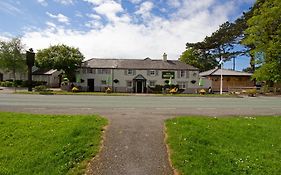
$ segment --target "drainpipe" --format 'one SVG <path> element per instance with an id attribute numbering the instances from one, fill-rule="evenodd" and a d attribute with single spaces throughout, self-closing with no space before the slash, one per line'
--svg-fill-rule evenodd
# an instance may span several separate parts
<path id="1" fill-rule="evenodd" d="M 111 86 L 112 92 L 115 92 L 114 87 L 114 81 L 113 83 L 114 77 L 114 69 L 112 69 L 111 74 Z"/>

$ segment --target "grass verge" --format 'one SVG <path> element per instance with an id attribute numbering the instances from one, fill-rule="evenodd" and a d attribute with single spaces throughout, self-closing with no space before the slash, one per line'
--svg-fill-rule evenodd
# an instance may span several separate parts
<path id="1" fill-rule="evenodd" d="M 101 141 L 103 128 L 107 123 L 106 119 L 92 115 L 77 115 L 73 116 L 69 115 L 46 115 L 24 114 L 0 112 L 0 174 L 14 175 L 39 174 L 43 175 L 72 174 L 83 174 L 90 159 L 98 153 Z"/>
<path id="2" fill-rule="evenodd" d="M 165 123 L 166 127 L 166 131 L 168 135 L 167 142 L 170 149 L 171 159 L 173 166 L 182 174 L 254 174 L 280 174 L 281 170 L 281 116 L 276 117 L 234 117 L 222 118 L 200 117 L 183 117 L 167 120 Z"/>

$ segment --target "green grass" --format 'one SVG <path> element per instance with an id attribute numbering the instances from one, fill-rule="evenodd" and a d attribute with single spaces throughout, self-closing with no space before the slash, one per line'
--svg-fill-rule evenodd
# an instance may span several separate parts
<path id="1" fill-rule="evenodd" d="M 221 174 L 225 175 L 230 174 L 272 174 L 276 175 L 281 173 L 281 116 L 276 117 L 232 117 L 222 118 L 200 117 L 183 117 L 172 119 L 165 121 L 168 137 L 167 142 L 171 152 L 171 158 L 173 166 L 181 173 L 190 175 L 199 174 L 197 175 Z"/>
<path id="2" fill-rule="evenodd" d="M 81 174 L 83 173 L 89 160 L 99 152 L 100 145 L 103 127 L 107 124 L 106 119 L 92 115 L 82 115 L 78 116 L 64 115 L 43 115 L 25 114 L 0 112 L 0 174 L 11 175 L 34 175 Z"/>

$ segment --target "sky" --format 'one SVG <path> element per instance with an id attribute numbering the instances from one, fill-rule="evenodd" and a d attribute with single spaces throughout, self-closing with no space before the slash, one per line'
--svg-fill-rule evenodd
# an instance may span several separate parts
<path id="1" fill-rule="evenodd" d="M 52 45 L 59 44 L 65 44 L 70 46 L 79 48 L 84 55 L 86 59 L 95 58 L 112 58 L 135 59 L 143 59 L 149 57 L 153 59 L 161 59 L 164 52 L 168 54 L 168 59 L 173 60 L 178 59 L 181 54 L 185 49 L 186 42 L 196 42 L 201 41 L 207 36 L 218 29 L 221 24 L 227 21 L 233 21 L 254 4 L 255 0 L 0 0 L 0 39 L 5 40 L 14 37 L 21 37 L 26 49 L 31 48 L 35 50 L 46 48 Z M 249 59 L 241 57 L 236 59 L 237 71 L 249 66 Z M 227 69 L 232 67 L 231 61 L 224 64 Z"/>

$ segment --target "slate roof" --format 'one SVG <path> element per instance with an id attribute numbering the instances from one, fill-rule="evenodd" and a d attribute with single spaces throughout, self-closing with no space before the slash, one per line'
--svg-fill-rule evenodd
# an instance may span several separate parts
<path id="1" fill-rule="evenodd" d="M 223 76 L 252 76 L 252 73 L 243 72 L 239 71 L 235 71 L 226 69 L 222 69 L 223 72 L 222 73 Z M 208 76 L 220 76 L 221 74 L 221 69 L 217 68 L 209 70 L 208 71 L 202 72 L 199 74 L 201 77 Z"/>
<path id="2" fill-rule="evenodd" d="M 189 65 L 177 60 L 166 60 L 168 61 L 149 59 L 151 58 L 141 59 L 104 59 L 94 58 L 83 62 L 82 66 L 84 67 L 97 68 L 103 68 L 124 69 L 131 69 L 152 70 L 198 70 L 198 69 L 190 65 Z"/>
<path id="3" fill-rule="evenodd" d="M 38 69 L 34 71 L 33 70 L 32 75 L 51 75 L 58 70 L 54 69 L 56 70 L 52 69 Z"/>

